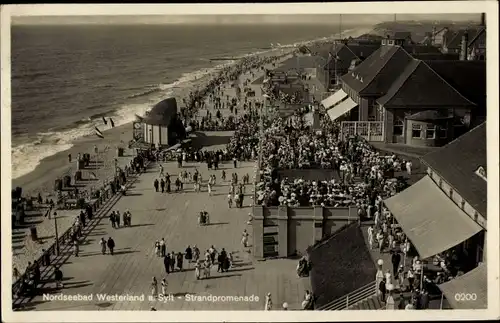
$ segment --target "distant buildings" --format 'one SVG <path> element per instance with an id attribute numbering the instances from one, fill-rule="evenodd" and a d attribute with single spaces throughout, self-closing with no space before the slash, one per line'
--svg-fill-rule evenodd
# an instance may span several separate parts
<path id="1" fill-rule="evenodd" d="M 366 122 L 363 124 L 351 124 L 356 129 L 347 129 L 348 134 L 355 132 L 362 128 L 365 136 L 376 128 L 377 133 L 376 137 L 386 143 L 395 143 L 416 146 L 442 146 L 467 131 L 471 125 L 476 125 L 485 120 L 486 112 L 486 65 L 484 61 L 452 60 L 449 54 L 443 54 L 435 47 L 412 43 L 408 34 L 401 34 L 397 38 L 389 36 L 381 40 L 382 44 L 366 58 L 361 59 L 350 48 L 360 48 L 360 45 L 351 46 L 342 43 L 345 52 L 351 52 L 351 57 L 358 57 L 353 59 L 350 67 L 341 64 L 342 60 L 336 60 L 346 72 L 340 77 L 341 89 L 322 102 L 330 118 L 351 121 Z"/>

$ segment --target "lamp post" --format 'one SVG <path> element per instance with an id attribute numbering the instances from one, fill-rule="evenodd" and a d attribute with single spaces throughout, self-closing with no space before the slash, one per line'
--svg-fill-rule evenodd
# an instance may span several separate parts
<path id="1" fill-rule="evenodd" d="M 58 232 L 57 217 L 57 213 L 55 210 L 53 214 L 54 218 L 55 234 L 56 251 L 56 255 L 59 256 L 60 252 L 59 239 Z"/>

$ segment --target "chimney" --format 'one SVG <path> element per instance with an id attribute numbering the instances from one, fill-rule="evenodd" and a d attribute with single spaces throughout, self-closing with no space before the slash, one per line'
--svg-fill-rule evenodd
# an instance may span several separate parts
<path id="1" fill-rule="evenodd" d="M 481 25 L 482 27 L 486 27 L 485 14 L 486 13 L 482 13 L 481 16 Z"/>
<path id="2" fill-rule="evenodd" d="M 460 60 L 467 60 L 467 53 L 468 35 L 468 31 L 466 30 L 463 35 L 462 37 L 460 55 Z"/>

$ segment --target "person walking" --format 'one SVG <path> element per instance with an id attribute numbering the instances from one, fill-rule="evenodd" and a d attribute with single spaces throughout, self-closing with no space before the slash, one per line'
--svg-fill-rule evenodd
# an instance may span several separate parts
<path id="1" fill-rule="evenodd" d="M 162 194 L 163 193 L 165 192 L 165 184 L 166 184 L 163 178 L 161 178 L 160 185 Z"/>
<path id="2" fill-rule="evenodd" d="M 271 293 L 269 293 L 266 295 L 265 304 L 265 309 L 263 310 L 268 311 L 272 310 L 272 302 Z"/>
<path id="3" fill-rule="evenodd" d="M 120 228 L 120 215 L 119 211 L 116 211 L 115 220 L 116 220 L 116 224 L 117 228 Z"/>
<path id="4" fill-rule="evenodd" d="M 369 246 L 372 251 L 373 248 L 374 240 L 373 231 L 374 233 L 373 226 L 369 226 L 367 230 L 368 234 L 368 238 Z"/>
<path id="5" fill-rule="evenodd" d="M 200 258 L 200 252 L 199 248 L 195 245 L 194 244 L 193 251 L 193 258 L 195 262 L 199 262 L 198 261 Z"/>
<path id="6" fill-rule="evenodd" d="M 245 228 L 242 234 L 242 238 L 241 242 L 244 248 L 245 246 L 245 249 L 248 245 L 248 237 L 249 235 Z"/>
<path id="7" fill-rule="evenodd" d="M 75 257 L 79 257 L 79 248 L 78 241 L 75 240 L 73 243 L 73 247 L 74 255 Z"/>
<path id="8" fill-rule="evenodd" d="M 385 303 L 386 299 L 386 278 L 384 277 L 381 282 L 380 282 L 378 287 L 379 291 L 380 299 L 381 303 Z"/>
<path id="9" fill-rule="evenodd" d="M 200 260 L 197 260 L 195 264 L 195 276 L 196 280 L 200 280 L 200 273 L 201 267 Z"/>
<path id="10" fill-rule="evenodd" d="M 100 242 L 99 242 L 101 249 L 102 254 L 105 255 L 106 253 L 106 242 L 104 238 L 101 238 Z"/>
<path id="11" fill-rule="evenodd" d="M 393 268 L 393 274 L 395 279 L 399 278 L 398 277 L 398 270 L 401 259 L 401 255 L 397 251 L 393 251 L 391 256 L 391 260 Z"/>
<path id="12" fill-rule="evenodd" d="M 158 285 L 156 277 L 153 276 L 151 284 L 151 294 L 155 299 L 158 295 Z"/>
<path id="13" fill-rule="evenodd" d="M 114 241 L 111 237 L 109 237 L 107 243 L 108 249 L 110 250 L 110 254 L 113 255 L 114 255 L 115 242 Z"/>
<path id="14" fill-rule="evenodd" d="M 184 257 L 182 253 L 180 251 L 177 255 L 177 266 L 180 272 L 181 271 L 182 273 L 183 269 L 183 257 Z"/>
<path id="15" fill-rule="evenodd" d="M 112 228 L 116 228 L 115 212 L 113 210 L 109 217 L 111 224 Z"/>
<path id="16" fill-rule="evenodd" d="M 192 261 L 193 257 L 193 252 L 190 246 L 188 244 L 188 246 L 185 251 L 185 258 L 187 262 L 188 266 L 188 269 L 190 266 L 190 262 Z"/>
<path id="17" fill-rule="evenodd" d="M 160 191 L 159 190 L 159 183 L 158 179 L 155 179 L 154 183 L 153 184 L 156 192 Z"/>
<path id="18" fill-rule="evenodd" d="M 172 273 L 175 272 L 175 266 L 176 256 L 174 251 L 172 251 L 170 257 L 170 270 Z"/>
<path id="19" fill-rule="evenodd" d="M 164 262 L 165 272 L 168 274 L 166 275 L 170 274 L 170 254 L 167 253 L 164 257 L 163 262 Z"/>
<path id="20" fill-rule="evenodd" d="M 158 240 L 156 240 L 154 246 L 154 252 L 157 257 L 160 257 L 161 254 L 160 243 Z"/>
<path id="21" fill-rule="evenodd" d="M 165 257 L 166 253 L 166 244 L 164 238 L 162 238 L 159 243 L 160 245 L 160 255 L 161 257 Z"/>
<path id="22" fill-rule="evenodd" d="M 166 278 L 164 278 L 163 280 L 162 278 L 161 287 L 161 295 L 164 296 L 166 295 L 166 291 L 168 284 L 166 280 Z"/>

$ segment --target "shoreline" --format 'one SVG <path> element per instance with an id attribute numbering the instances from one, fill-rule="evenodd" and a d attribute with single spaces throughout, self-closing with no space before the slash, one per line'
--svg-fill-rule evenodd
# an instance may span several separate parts
<path id="1" fill-rule="evenodd" d="M 105 145 L 101 144 L 103 140 L 93 134 L 89 134 L 76 139 L 71 142 L 72 147 L 42 159 L 32 171 L 16 178 L 11 178 L 12 189 L 19 186 L 23 188 L 23 195 L 37 195 L 38 192 L 45 191 L 50 187 L 51 191 L 55 179 L 61 177 L 65 174 L 72 171 L 73 163 L 68 163 L 68 153 L 74 158 L 80 153 L 90 153 L 94 145 L 98 146 L 100 151 Z M 104 136 L 108 146 L 114 146 L 122 145 L 125 149 L 132 136 L 132 121 L 109 129 L 101 130 Z M 187 97 L 190 91 L 207 83 L 218 72 L 215 71 L 193 81 L 182 88 L 176 88 L 171 96 L 175 97 L 179 104 L 183 97 Z M 241 56 L 241 58 L 254 56 L 258 57 L 279 56 L 287 53 L 288 55 L 297 48 L 287 46 L 265 51 L 258 51 Z M 351 29 L 342 33 L 343 37 L 355 36 L 363 34 L 373 29 L 373 28 L 359 28 Z M 328 41 L 336 38 L 341 34 L 336 34 L 331 37 L 300 42 L 304 44 L 310 44 Z M 237 63 L 239 61 L 235 61 L 232 65 Z M 51 184 L 48 178 L 52 179 Z"/>

